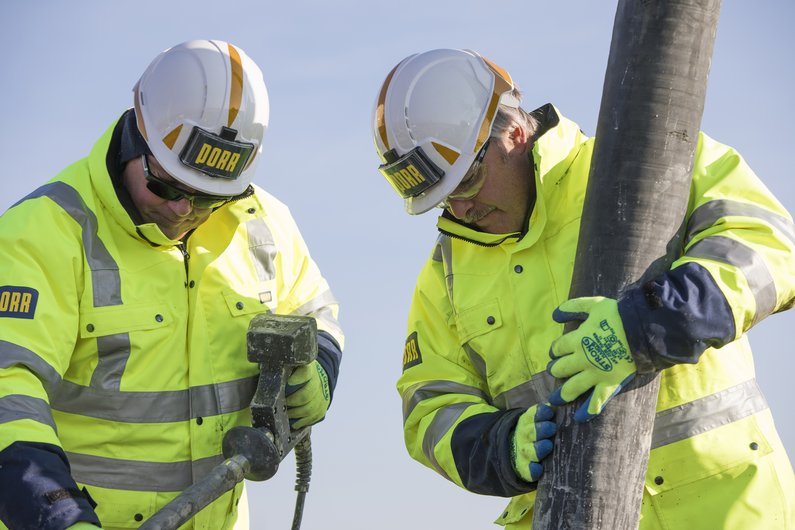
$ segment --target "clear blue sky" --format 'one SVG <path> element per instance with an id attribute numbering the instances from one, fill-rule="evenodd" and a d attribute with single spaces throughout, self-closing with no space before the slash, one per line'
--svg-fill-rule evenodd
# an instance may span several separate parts
<path id="1" fill-rule="evenodd" d="M 415 277 L 435 240 L 434 214 L 412 218 L 403 213 L 401 202 L 378 173 L 370 129 L 372 106 L 384 77 L 397 62 L 410 53 L 438 47 L 472 48 L 508 70 L 524 91 L 526 109 L 551 101 L 591 135 L 595 130 L 616 2 L 511 0 L 499 2 L 408 0 L 388 2 L 297 0 L 290 2 L 233 2 L 141 0 L 134 2 L 4 0 L 0 8 L 0 108 L 1 212 L 71 162 L 87 154 L 96 139 L 132 102 L 131 90 L 140 73 L 160 50 L 190 38 L 219 38 L 238 44 L 262 67 L 270 94 L 271 118 L 256 181 L 289 205 L 312 252 L 341 303 L 341 319 L 348 338 L 339 386 L 329 418 L 314 431 L 314 473 L 304 518 L 304 529 L 483 529 L 498 516 L 505 501 L 466 493 L 410 459 L 402 444 L 400 401 L 393 385 L 399 375 L 407 312 Z M 795 180 L 792 175 L 792 125 L 795 121 L 793 66 L 795 2 L 773 0 L 765 2 L 724 1 L 715 47 L 702 128 L 717 139 L 737 148 L 788 209 L 795 212 Z M 791 457 L 795 455 L 791 386 L 795 363 L 791 338 L 795 311 L 772 316 L 751 332 L 759 379 Z M 287 459 L 275 479 L 251 486 L 252 528 L 288 529 L 294 503 L 292 458 Z"/>

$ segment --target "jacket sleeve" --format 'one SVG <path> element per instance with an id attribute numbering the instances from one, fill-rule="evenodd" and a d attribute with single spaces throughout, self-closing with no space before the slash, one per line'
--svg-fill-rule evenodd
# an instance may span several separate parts
<path id="1" fill-rule="evenodd" d="M 695 363 L 708 347 L 718 348 L 739 338 L 754 325 L 770 314 L 790 308 L 795 302 L 795 230 L 791 216 L 762 183 L 738 153 L 702 134 L 697 149 L 684 242 L 684 254 L 674 262 L 670 271 L 660 277 L 627 291 L 618 304 L 633 354 L 641 372 L 663 369 L 678 363 Z"/>
<path id="2" fill-rule="evenodd" d="M 0 308 L 0 519 L 9 528 L 39 528 L 49 530 L 61 530 L 79 521 L 99 522 L 86 495 L 80 491 L 71 476 L 69 464 L 59 441 L 49 402 L 49 391 L 59 384 L 68 366 L 78 329 L 78 279 L 82 273 L 83 256 L 78 224 L 41 189 L 8 210 L 0 219 Z M 63 184 L 60 188 L 48 188 L 54 197 L 76 191 Z"/>
<path id="3" fill-rule="evenodd" d="M 450 323 L 452 311 L 447 296 L 441 264 L 431 259 L 419 275 L 409 315 L 408 332 L 403 359 L 403 372 L 396 385 L 402 399 L 405 443 L 409 453 L 413 458 L 464 489 L 482 494 L 509 497 L 532 491 L 536 485 L 524 482 L 513 472 L 509 445 L 510 435 L 522 410 L 500 410 L 492 405 L 486 382 L 478 375 L 459 343 L 456 331 Z"/>
<path id="4" fill-rule="evenodd" d="M 327 373 L 332 397 L 337 383 L 344 345 L 344 336 L 339 321 L 339 305 L 330 288 L 315 262 L 311 257 L 307 246 L 288 208 L 263 192 L 259 192 L 268 200 L 269 221 L 276 240 L 277 253 L 276 263 L 279 270 L 277 277 L 279 291 L 283 293 L 277 313 L 307 315 L 315 318 L 318 328 L 318 361 Z"/>

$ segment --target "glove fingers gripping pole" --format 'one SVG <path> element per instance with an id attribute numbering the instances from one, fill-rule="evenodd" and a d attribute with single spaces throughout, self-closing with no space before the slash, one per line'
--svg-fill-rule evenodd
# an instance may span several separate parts
<path id="1" fill-rule="evenodd" d="M 311 471 L 311 452 L 309 444 L 310 427 L 291 432 L 286 411 L 284 391 L 287 380 L 294 367 L 312 362 L 317 357 L 317 332 L 315 319 L 309 317 L 263 314 L 254 318 L 250 324 L 247 337 L 249 361 L 260 363 L 260 374 L 258 384 L 251 406 L 253 427 L 238 426 L 229 430 L 223 440 L 224 462 L 212 469 L 208 475 L 188 488 L 140 526 L 140 530 L 175 530 L 212 502 L 244 479 L 259 481 L 267 480 L 275 474 L 281 461 L 296 444 L 301 444 L 296 450 L 296 461 L 298 476 L 296 487 L 298 494 L 292 529 L 296 530 L 300 528 L 304 497 L 307 490 Z"/>

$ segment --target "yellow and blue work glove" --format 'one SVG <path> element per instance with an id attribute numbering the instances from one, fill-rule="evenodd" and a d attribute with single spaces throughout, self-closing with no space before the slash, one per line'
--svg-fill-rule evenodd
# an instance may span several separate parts
<path id="1" fill-rule="evenodd" d="M 635 377 L 637 369 L 630 350 L 616 300 L 603 297 L 584 297 L 569 300 L 560 305 L 553 313 L 553 319 L 559 323 L 582 321 L 578 329 L 566 333 L 552 343 L 549 354 L 552 360 L 547 367 L 548 374 L 567 380 L 551 394 L 549 400 L 552 405 L 560 406 L 570 402 L 589 391 L 590 395 L 585 402 L 575 413 L 575 420 L 579 422 L 588 421 L 600 413 L 611 398 L 615 395 Z"/>
<path id="2" fill-rule="evenodd" d="M 100 527 L 94 525 L 94 524 L 86 522 L 79 522 L 67 528 L 66 530 L 98 530 Z"/>
<path id="3" fill-rule="evenodd" d="M 289 377 L 285 391 L 288 417 L 292 428 L 297 429 L 317 423 L 324 418 L 329 406 L 331 398 L 328 376 L 318 361 L 314 361 L 309 364 L 297 367 Z"/>
<path id="4" fill-rule="evenodd" d="M 511 436 L 510 447 L 513 467 L 518 476 L 527 482 L 537 482 L 543 473 L 543 466 L 540 462 L 553 451 L 553 443 L 551 439 L 556 433 L 557 427 L 553 420 L 555 414 L 553 409 L 545 404 L 539 404 L 531 407 L 519 417 L 516 427 Z"/>

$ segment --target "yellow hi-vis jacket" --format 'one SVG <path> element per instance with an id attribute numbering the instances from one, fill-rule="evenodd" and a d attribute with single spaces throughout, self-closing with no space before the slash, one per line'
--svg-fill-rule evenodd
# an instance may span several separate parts
<path id="1" fill-rule="evenodd" d="M 551 342 L 562 334 L 563 326 L 551 320 L 553 310 L 568 298 L 593 141 L 549 106 L 554 125 L 537 140 L 532 152 L 538 198 L 525 233 L 501 235 L 478 232 L 443 214 L 437 223 L 441 233 L 417 281 L 409 316 L 403 371 L 397 385 L 403 404 L 405 444 L 412 457 L 463 488 L 479 493 L 513 498 L 496 523 L 514 528 L 530 528 L 535 494 L 533 486 L 515 476 L 510 461 L 508 438 L 518 416 L 529 406 L 546 401 L 555 383 L 545 372 Z M 718 328 L 734 330 L 722 348 L 708 348 L 694 364 L 676 364 L 663 370 L 642 508 L 641 529 L 730 528 L 795 528 L 795 477 L 765 401 L 756 383 L 751 351 L 744 332 L 765 316 L 791 306 L 795 296 L 795 232 L 791 218 L 735 151 L 701 134 L 698 144 L 688 211 L 688 229 L 681 256 L 671 267 L 701 274 L 713 288 L 709 296 L 725 306 L 730 322 L 714 322 Z"/>
<path id="2" fill-rule="evenodd" d="M 13 451 L 12 444 L 58 446 L 67 454 L 72 477 L 94 502 L 103 529 L 134 528 L 222 461 L 222 438 L 230 428 L 251 423 L 249 405 L 256 387 L 258 366 L 247 360 L 246 332 L 253 316 L 265 312 L 314 316 L 321 332 L 330 335 L 341 348 L 344 339 L 337 321 L 338 305 L 308 250 L 287 207 L 258 187 L 253 195 L 220 208 L 183 243 L 166 238 L 155 224 L 135 225 L 117 196 L 107 167 L 115 123 L 94 146 L 90 154 L 10 208 L 0 220 L 0 451 Z M 182 528 L 215 530 L 233 528 L 243 487 L 241 483 L 205 509 Z M 52 503 L 75 492 L 62 491 L 47 500 Z M 6 506 L 3 513 L 14 513 L 14 506 Z"/>

